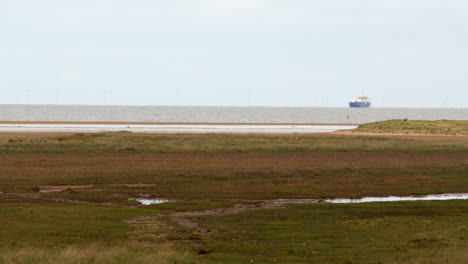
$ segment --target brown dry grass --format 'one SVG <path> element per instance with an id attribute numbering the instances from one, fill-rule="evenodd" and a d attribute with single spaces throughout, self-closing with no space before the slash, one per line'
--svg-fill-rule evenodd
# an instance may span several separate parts
<path id="1" fill-rule="evenodd" d="M 130 197 L 142 193 L 171 198 L 202 199 L 219 199 L 242 198 L 246 199 L 269 198 L 310 198 L 421 193 L 446 191 L 455 192 L 467 190 L 468 184 L 461 176 L 468 168 L 468 153 L 406 153 L 326 152 L 276 153 L 267 153 L 120 153 L 84 154 L 76 153 L 54 154 L 4 154 L 0 160 L 0 190 L 7 192 L 28 192 L 40 185 L 95 185 L 89 190 L 71 190 L 65 193 L 43 194 L 42 197 L 64 197 L 75 200 L 103 201 L 110 200 L 125 200 Z M 130 187 L 124 184 L 152 184 Z"/>
<path id="2" fill-rule="evenodd" d="M 169 263 L 196 263 L 191 260 L 192 254 L 172 250 L 167 244 L 159 244 L 158 247 L 148 248 L 137 248 L 131 245 L 111 246 L 98 243 L 93 244 L 84 246 L 71 246 L 61 249 L 47 249 L 34 247 L 11 250 L 7 250 L 3 249 L 0 258 L 0 263 L 55 263 L 68 263 L 72 264 L 91 263 L 108 264 L 115 263 L 141 263 L 143 264 L 158 263 L 164 264 Z"/>

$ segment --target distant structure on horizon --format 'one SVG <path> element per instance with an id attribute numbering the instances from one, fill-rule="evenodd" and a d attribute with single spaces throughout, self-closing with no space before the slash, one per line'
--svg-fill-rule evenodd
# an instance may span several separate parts
<path id="1" fill-rule="evenodd" d="M 356 99 L 355 99 L 348 103 L 351 108 L 368 108 L 371 106 L 371 102 L 370 97 L 366 96 L 361 96 Z"/>

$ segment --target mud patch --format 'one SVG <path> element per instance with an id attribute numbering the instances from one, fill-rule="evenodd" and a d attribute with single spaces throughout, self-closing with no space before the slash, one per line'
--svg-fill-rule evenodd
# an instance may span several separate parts
<path id="1" fill-rule="evenodd" d="M 48 185 L 46 186 L 38 186 L 39 190 L 40 193 L 44 193 L 57 192 L 63 191 L 69 189 L 85 189 L 94 187 L 94 185 Z"/>
<path id="2" fill-rule="evenodd" d="M 155 184 L 111 184 L 111 186 L 120 187 L 128 187 L 132 188 L 145 187 L 153 187 L 158 185 Z"/>

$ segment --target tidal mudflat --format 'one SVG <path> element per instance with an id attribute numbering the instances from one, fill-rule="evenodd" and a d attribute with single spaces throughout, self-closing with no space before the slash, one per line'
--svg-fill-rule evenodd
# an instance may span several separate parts
<path id="1" fill-rule="evenodd" d="M 1 249 L 0 263 L 55 263 L 59 262 L 78 263 L 312 263 L 463 263 L 468 261 L 468 228 L 466 224 L 468 204 L 465 200 L 380 202 L 341 204 L 326 202 L 338 198 L 357 200 L 367 197 L 423 197 L 427 195 L 462 194 L 468 192 L 468 140 L 466 136 L 466 122 L 421 124 L 401 120 L 403 125 L 399 130 L 395 123 L 379 123 L 370 128 L 361 127 L 350 133 L 312 134 L 142 134 L 125 132 L 56 134 L 0 134 L 0 233 Z M 162 197 L 169 200 L 159 204 L 145 205 L 131 198 L 150 200 Z M 285 202 L 295 200 L 322 201 L 308 204 Z"/>

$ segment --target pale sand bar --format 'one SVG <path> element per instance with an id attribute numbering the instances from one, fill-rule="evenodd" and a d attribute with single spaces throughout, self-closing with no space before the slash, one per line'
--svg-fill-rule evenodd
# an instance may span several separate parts
<path id="1" fill-rule="evenodd" d="M 326 133 L 357 128 L 357 125 L 335 124 L 191 124 L 187 123 L 179 124 L 158 124 L 118 123 L 48 123 L 46 122 L 42 123 L 9 122 L 5 123 L 0 123 L 0 133 L 91 133 L 108 132 L 125 131 L 139 133 L 239 133 L 286 134 L 301 133 L 299 134 L 318 133 Z"/>

